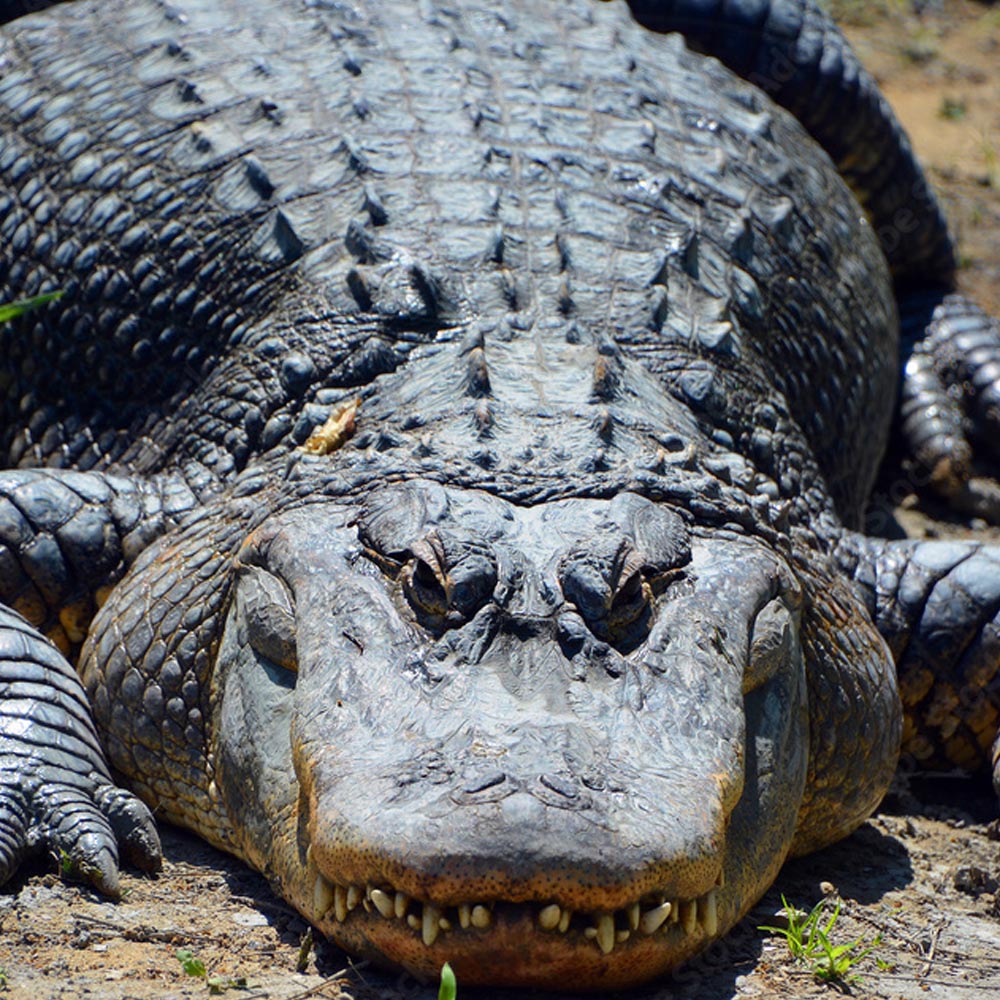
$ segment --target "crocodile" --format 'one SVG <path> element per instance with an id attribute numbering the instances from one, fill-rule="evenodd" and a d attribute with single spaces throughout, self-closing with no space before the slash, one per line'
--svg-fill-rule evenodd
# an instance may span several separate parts
<path id="1" fill-rule="evenodd" d="M 120 862 L 156 872 L 161 852 L 153 818 L 186 827 L 256 868 L 316 927 L 344 949 L 431 976 L 448 959 L 463 983 L 587 989 L 621 988 L 664 973 L 723 935 L 767 890 L 785 859 L 844 838 L 877 807 L 903 751 L 922 765 L 991 770 L 1000 703 L 1000 550 L 979 542 L 880 540 L 859 530 L 896 411 L 915 469 L 953 498 L 967 487 L 975 441 L 997 440 L 1000 326 L 954 289 L 955 253 L 944 218 L 896 118 L 825 12 L 806 0 L 387 0 L 366 4 L 328 0 L 77 0 L 0 6 L 0 301 L 62 293 L 0 331 L 0 882 L 33 853 L 50 853 L 103 894 L 118 896 Z"/>

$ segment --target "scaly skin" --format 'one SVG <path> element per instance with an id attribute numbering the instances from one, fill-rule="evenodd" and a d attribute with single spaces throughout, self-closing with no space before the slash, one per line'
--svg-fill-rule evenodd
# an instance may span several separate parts
<path id="1" fill-rule="evenodd" d="M 857 525 L 887 439 L 898 377 L 898 312 L 922 272 L 947 296 L 951 243 L 932 204 L 915 247 L 886 257 L 879 222 L 895 212 L 894 182 L 923 179 L 867 78 L 856 88 L 862 122 L 899 168 L 885 177 L 830 149 L 872 214 L 871 226 L 824 151 L 758 87 L 637 22 L 625 3 L 63 3 L 0 34 L 0 292 L 5 300 L 60 288 L 60 301 L 0 332 L 0 876 L 33 850 L 65 851 L 85 878 L 115 893 L 119 841 L 137 863 L 156 867 L 158 844 L 148 806 L 263 871 L 291 903 L 345 949 L 432 975 L 448 959 L 463 982 L 579 989 L 620 988 L 656 976 L 723 934 L 760 897 L 789 853 L 804 853 L 847 835 L 877 806 L 895 766 L 903 732 L 928 757 L 984 766 L 996 721 L 998 555 L 986 547 L 913 546 L 862 538 Z M 843 44 L 824 14 L 790 1 L 728 4 L 725 39 L 761 40 L 761 59 L 817 23 L 826 53 Z M 969 304 L 948 299 L 925 338 L 940 383 L 982 379 L 982 369 L 955 359 L 963 344 L 988 348 L 997 330 Z M 654 30 L 678 16 L 702 49 L 706 4 L 634 2 L 635 17 Z M 802 47 L 816 89 L 854 87 Z M 825 119 L 803 113 L 812 136 L 840 135 Z M 935 438 L 935 417 L 916 417 L 913 437 Z"/>

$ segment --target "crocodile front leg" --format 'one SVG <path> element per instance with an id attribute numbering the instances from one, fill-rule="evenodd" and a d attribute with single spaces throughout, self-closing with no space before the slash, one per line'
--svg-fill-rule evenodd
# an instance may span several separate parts
<path id="1" fill-rule="evenodd" d="M 1000 746 L 997 735 L 1000 718 L 1000 546 L 964 541 L 888 541 L 849 535 L 837 554 L 856 580 L 877 626 L 893 652 L 904 713 L 903 752 L 923 767 L 977 769 L 991 765 L 994 783 L 1000 795 Z"/>
<path id="2" fill-rule="evenodd" d="M 119 843 L 130 862 L 147 871 L 159 868 L 160 846 L 151 814 L 139 800 L 113 783 L 82 686 L 69 658 L 76 655 L 102 596 L 136 557 L 193 499 L 182 489 L 99 474 L 33 470 L 0 472 L 0 883 L 8 879 L 26 855 L 46 851 L 64 860 L 78 876 L 110 896 L 118 895 Z"/>
<path id="3" fill-rule="evenodd" d="M 0 765 L 0 885 L 8 879 L 27 855 L 42 852 L 61 858 L 73 873 L 109 896 L 118 897 L 119 842 L 130 862 L 145 871 L 159 870 L 160 845 L 152 815 L 139 800 L 113 783 L 103 756 L 84 692 L 75 671 L 54 646 L 15 612 L 0 605 Z"/>

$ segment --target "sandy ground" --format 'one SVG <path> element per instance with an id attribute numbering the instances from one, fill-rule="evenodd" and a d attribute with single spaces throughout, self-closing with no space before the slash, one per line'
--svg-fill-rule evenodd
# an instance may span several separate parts
<path id="1" fill-rule="evenodd" d="M 995 803 L 988 787 L 959 777 L 933 779 L 904 775 L 875 817 L 848 840 L 815 856 L 786 865 L 773 890 L 739 927 L 698 961 L 657 985 L 630 995 L 644 1000 L 817 997 L 840 991 L 856 997 L 978 999 L 1000 994 L 1000 862 Z M 0 992 L 18 1000 L 205 997 L 214 989 L 234 998 L 434 997 L 433 987 L 357 964 L 325 942 L 302 948 L 306 924 L 270 892 L 261 877 L 185 834 L 164 830 L 165 870 L 156 880 L 125 874 L 125 900 L 114 905 L 37 867 L 0 892 Z M 919 18 L 905 0 L 847 1 L 832 5 L 913 136 L 960 235 L 963 286 L 1000 315 L 1000 6 L 954 0 L 926 4 Z M 843 907 L 831 933 L 835 944 L 881 938 L 873 953 L 850 972 L 862 978 L 827 986 L 791 958 L 782 938 L 756 929 L 774 922 L 783 895 L 805 910 L 826 897 L 828 909 L 840 898 Z M 979 522 L 941 521 L 941 510 L 907 497 L 906 478 L 891 471 L 883 491 L 903 507 L 900 517 L 909 530 L 935 534 L 987 531 Z M 204 964 L 208 979 L 187 974 L 175 955 L 185 948 Z"/>

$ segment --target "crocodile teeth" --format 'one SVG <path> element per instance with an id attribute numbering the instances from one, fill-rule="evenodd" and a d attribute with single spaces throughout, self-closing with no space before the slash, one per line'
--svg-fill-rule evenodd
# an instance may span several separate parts
<path id="1" fill-rule="evenodd" d="M 330 916 L 342 923 L 362 905 L 365 911 L 389 919 L 405 920 L 409 927 L 418 933 L 427 947 L 433 946 L 442 932 L 449 932 L 456 928 L 486 930 L 494 924 L 492 904 L 458 903 L 446 910 L 432 903 L 416 901 L 401 891 L 353 884 L 342 887 L 318 873 L 313 886 L 313 911 L 315 920 Z M 634 901 L 615 911 L 591 911 L 589 926 L 581 928 L 584 939 L 595 942 L 604 954 L 610 954 L 616 945 L 628 942 L 635 933 L 651 936 L 675 926 L 686 935 L 700 930 L 708 937 L 717 937 L 719 929 L 719 890 L 723 880 L 721 874 L 716 885 L 701 896 L 683 900 L 667 899 L 665 892 L 643 896 L 645 902 Z M 545 932 L 569 933 L 574 914 L 570 910 L 555 902 L 533 906 L 535 926 Z"/>
<path id="2" fill-rule="evenodd" d="M 639 922 L 639 927 L 644 935 L 652 935 L 661 927 L 671 914 L 673 908 L 671 902 L 665 902 L 643 914 Z"/>
<path id="3" fill-rule="evenodd" d="M 685 900 L 680 905 L 681 910 L 680 919 L 683 930 L 687 934 L 693 933 L 697 925 L 698 908 L 696 900 Z"/>
<path id="4" fill-rule="evenodd" d="M 429 903 L 425 903 L 423 908 L 422 923 L 422 939 L 425 946 L 429 947 L 433 945 L 437 938 L 440 932 L 440 923 L 441 913 L 436 907 Z"/>
<path id="5" fill-rule="evenodd" d="M 321 875 L 317 875 L 314 885 L 313 903 L 314 915 L 317 920 L 326 915 L 334 903 L 334 886 Z"/>
<path id="6" fill-rule="evenodd" d="M 552 904 L 543 908 L 538 915 L 538 921 L 541 928 L 547 931 L 551 931 L 556 929 L 560 922 L 562 914 L 561 907 L 557 904 Z"/>
<path id="7" fill-rule="evenodd" d="M 387 893 L 377 888 L 370 891 L 370 899 L 380 914 L 385 918 L 391 918 L 395 916 L 395 907 L 393 898 Z"/>
<path id="8" fill-rule="evenodd" d="M 703 928 L 708 935 L 715 936 L 718 932 L 718 920 L 717 891 L 714 889 L 708 892 L 702 899 L 701 914 L 701 920 Z"/>
<path id="9" fill-rule="evenodd" d="M 596 937 L 597 942 L 601 950 L 604 954 L 608 954 L 613 950 L 615 942 L 615 936 L 614 919 L 610 913 L 603 913 L 598 916 L 596 928 L 597 932 Z"/>

